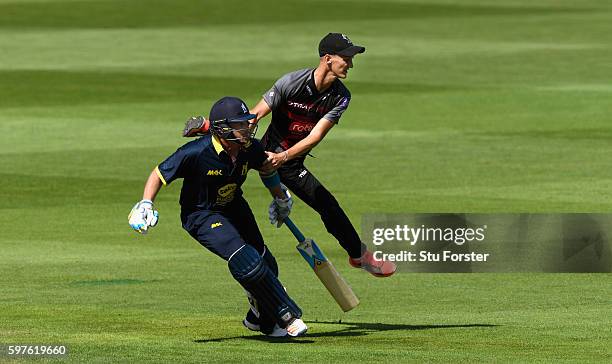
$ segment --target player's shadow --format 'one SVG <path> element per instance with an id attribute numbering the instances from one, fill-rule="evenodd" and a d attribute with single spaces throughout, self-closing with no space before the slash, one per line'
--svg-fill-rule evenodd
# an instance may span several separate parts
<path id="1" fill-rule="evenodd" d="M 307 323 L 314 324 L 336 325 L 344 327 L 333 331 L 309 333 L 305 336 L 297 339 L 293 338 L 272 338 L 261 335 L 246 335 L 231 337 L 193 340 L 197 343 L 225 342 L 230 340 L 241 339 L 260 341 L 275 343 L 287 343 L 300 344 L 315 343 L 308 338 L 333 337 L 348 337 L 363 336 L 373 332 L 390 331 L 443 329 L 462 328 L 479 328 L 496 327 L 499 325 L 489 324 L 462 324 L 440 325 L 415 325 L 395 324 L 373 323 L 345 322 L 337 321 L 307 321 Z"/>

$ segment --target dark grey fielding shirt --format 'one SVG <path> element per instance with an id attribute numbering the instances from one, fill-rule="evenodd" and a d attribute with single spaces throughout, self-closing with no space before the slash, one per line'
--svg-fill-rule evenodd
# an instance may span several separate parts
<path id="1" fill-rule="evenodd" d="M 350 93 L 340 80 L 336 79 L 328 89 L 321 93 L 317 91 L 314 81 L 314 69 L 304 69 L 287 74 L 280 78 L 269 91 L 262 96 L 272 111 L 272 120 L 261 141 L 265 149 L 271 151 L 277 151 L 278 146 L 286 150 L 307 136 L 322 117 L 337 124 L 342 114 L 348 107 L 351 97 Z"/>

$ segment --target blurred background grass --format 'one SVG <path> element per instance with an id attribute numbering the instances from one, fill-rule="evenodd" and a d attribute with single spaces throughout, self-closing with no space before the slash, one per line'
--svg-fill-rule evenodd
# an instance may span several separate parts
<path id="1" fill-rule="evenodd" d="M 99 1 L 0 0 L 0 226 L 1 342 L 65 342 L 73 346 L 72 361 L 236 361 L 241 360 L 316 361 L 348 360 L 427 361 L 601 361 L 609 357 L 610 275 L 458 275 L 402 274 L 380 281 L 348 268 L 342 251 L 324 229 L 316 214 L 298 201 L 292 213 L 297 224 L 317 241 L 362 298 L 362 306 L 343 316 L 296 253 L 289 232 L 268 226 L 265 211 L 270 199 L 255 175 L 250 177 L 244 189 L 267 240 L 279 260 L 282 279 L 311 322 L 311 336 L 299 342 L 309 345 L 274 345 L 256 340 L 239 325 L 247 305 L 237 284 L 231 280 L 224 263 L 201 248 L 180 229 L 177 204 L 180 182 L 164 189 L 158 198 L 160 225 L 144 239 L 130 231 L 125 219 L 152 168 L 184 142 L 179 133 L 187 116 L 207 113 L 212 103 L 223 95 L 236 95 L 253 105 L 283 73 L 317 65 L 317 42 L 328 32 L 342 31 L 368 50 L 356 58 L 346 84 L 354 95 L 349 110 L 307 162 L 310 170 L 334 193 L 357 227 L 364 212 L 610 212 L 612 206 L 611 127 L 609 122 L 612 66 L 611 4 L 606 1 L 299 1 Z M 356 325 L 329 324 L 341 319 Z"/>

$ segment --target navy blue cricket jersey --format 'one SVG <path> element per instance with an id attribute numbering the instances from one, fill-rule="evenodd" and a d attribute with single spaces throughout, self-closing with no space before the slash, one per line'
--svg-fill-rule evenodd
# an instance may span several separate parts
<path id="1" fill-rule="evenodd" d="M 246 181 L 248 169 L 259 169 L 265 161 L 267 157 L 259 141 L 254 139 L 248 147 L 240 151 L 234 163 L 225 151 L 216 136 L 209 134 L 186 144 L 182 146 L 173 154 L 157 166 L 156 171 L 164 186 L 179 178 L 184 179 L 180 197 L 180 203 L 183 217 L 197 210 L 206 210 L 221 211 L 233 200 L 242 195 L 241 185 Z"/>

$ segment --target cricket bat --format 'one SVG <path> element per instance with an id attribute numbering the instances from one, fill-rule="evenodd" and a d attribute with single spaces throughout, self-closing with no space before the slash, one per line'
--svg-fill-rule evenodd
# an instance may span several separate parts
<path id="1" fill-rule="evenodd" d="M 316 243 L 311 238 L 305 238 L 298 228 L 289 218 L 285 218 L 284 222 L 291 231 L 298 241 L 296 248 L 314 271 L 317 276 L 344 312 L 349 311 L 354 308 L 359 304 L 359 300 L 348 284 L 339 274 L 333 265 L 325 256 Z"/>

